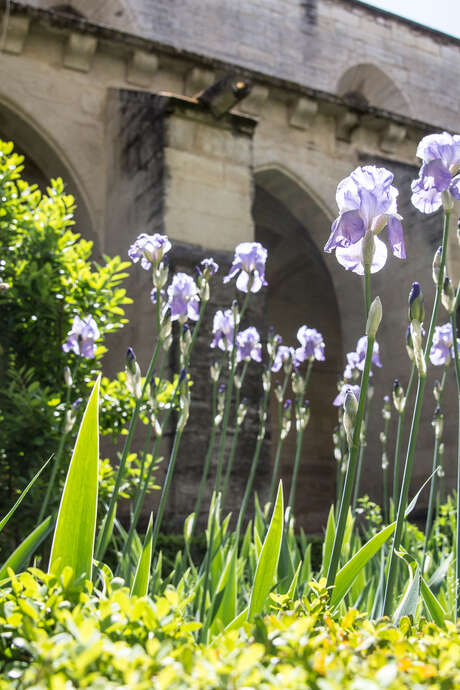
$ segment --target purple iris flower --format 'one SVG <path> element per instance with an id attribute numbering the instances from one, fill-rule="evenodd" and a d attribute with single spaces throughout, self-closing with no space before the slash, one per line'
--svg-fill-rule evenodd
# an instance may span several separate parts
<path id="1" fill-rule="evenodd" d="M 339 407 L 343 405 L 345 400 L 346 395 L 350 390 L 354 395 L 359 403 L 360 390 L 360 386 L 356 385 L 344 384 L 336 397 L 333 402 L 333 405 Z"/>
<path id="2" fill-rule="evenodd" d="M 448 364 L 451 356 L 454 357 L 453 346 L 453 340 L 452 327 L 450 323 L 443 324 L 445 325 L 435 327 L 433 339 L 433 343 L 431 348 L 429 357 L 433 365 L 438 366 Z"/>
<path id="3" fill-rule="evenodd" d="M 289 346 L 279 345 L 273 363 L 272 368 L 272 372 L 278 372 L 284 365 L 290 361 L 296 366 L 297 365 L 296 352 L 294 348 Z"/>
<path id="4" fill-rule="evenodd" d="M 168 305 L 171 311 L 171 320 L 178 320 L 185 321 L 189 319 L 197 321 L 199 317 L 199 302 L 198 289 L 196 284 L 192 277 L 184 273 L 178 273 L 173 276 L 172 281 L 167 290 L 169 300 Z"/>
<path id="5" fill-rule="evenodd" d="M 200 263 L 201 268 L 197 265 L 197 269 L 199 273 L 206 273 L 209 278 L 216 274 L 220 266 L 215 262 L 213 258 L 209 257 L 202 260 Z"/>
<path id="6" fill-rule="evenodd" d="M 167 236 L 156 233 L 151 235 L 142 232 L 128 250 L 128 254 L 134 264 L 140 260 L 142 269 L 149 270 L 153 264 L 157 266 L 164 256 L 171 248 L 171 244 Z"/>
<path id="7" fill-rule="evenodd" d="M 238 245 L 235 250 L 235 254 L 232 265 L 228 274 L 223 280 L 224 284 L 228 282 L 232 279 L 239 273 L 236 283 L 236 288 L 246 293 L 250 289 L 251 292 L 256 293 L 267 283 L 265 279 L 265 265 L 268 254 L 267 250 L 258 242 L 245 242 Z"/>
<path id="8" fill-rule="evenodd" d="M 236 337 L 237 351 L 237 361 L 248 360 L 252 359 L 257 362 L 262 362 L 262 350 L 259 333 L 255 327 L 248 327 L 247 329 L 238 333 Z"/>
<path id="9" fill-rule="evenodd" d="M 228 309 L 224 311 L 218 310 L 214 316 L 213 323 L 213 333 L 214 337 L 211 343 L 211 348 L 218 348 L 224 351 L 231 351 L 233 347 L 234 328 L 235 328 L 234 318 L 232 309 Z"/>
<path id="10" fill-rule="evenodd" d="M 445 191 L 456 199 L 460 200 L 460 141 L 460 135 L 454 135 L 445 132 L 426 136 L 419 143 L 416 155 L 423 160 L 418 179 L 413 181 L 411 186 L 412 192 L 411 202 L 420 211 L 424 213 L 432 213 L 440 208 L 443 200 L 442 196 Z"/>
<path id="11" fill-rule="evenodd" d="M 325 353 L 324 355 L 325 345 L 322 334 L 315 329 L 302 325 L 297 332 L 297 338 L 301 344 L 301 347 L 296 349 L 295 353 L 297 362 L 299 363 L 307 360 L 312 360 L 325 361 Z"/>
<path id="12" fill-rule="evenodd" d="M 100 336 L 99 330 L 95 321 L 92 316 L 86 316 L 82 318 L 75 315 L 72 327 L 67 336 L 67 341 L 61 346 L 64 352 L 72 351 L 76 354 L 90 359 L 95 357 L 95 342 Z"/>
<path id="13" fill-rule="evenodd" d="M 358 341 L 356 351 L 347 354 L 347 364 L 344 371 L 343 378 L 349 380 L 353 378 L 354 373 L 358 371 L 362 372 L 364 369 L 365 360 L 367 348 L 367 336 L 362 336 Z M 374 342 L 373 352 L 371 362 L 377 366 L 382 367 L 379 355 L 379 346 L 376 340 Z M 371 371 L 369 375 L 373 375 Z"/>
<path id="14" fill-rule="evenodd" d="M 324 248 L 327 253 L 336 250 L 336 257 L 340 264 L 358 274 L 364 275 L 364 267 L 362 254 L 364 237 L 367 231 L 372 233 L 374 241 L 374 254 L 370 269 L 373 274 L 385 266 L 387 255 L 386 245 L 375 236 L 387 227 L 389 242 L 394 255 L 403 260 L 406 256 L 401 218 L 397 211 L 396 200 L 399 192 L 392 184 L 393 174 L 384 168 L 372 166 L 357 167 L 351 175 L 340 182 L 337 188 L 336 198 L 340 214 L 332 225 L 331 234 Z"/>

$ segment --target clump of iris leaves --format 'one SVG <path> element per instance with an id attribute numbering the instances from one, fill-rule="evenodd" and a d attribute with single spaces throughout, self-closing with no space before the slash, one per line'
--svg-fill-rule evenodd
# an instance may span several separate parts
<path id="1" fill-rule="evenodd" d="M 414 282 L 409 298 L 407 345 L 411 370 L 405 390 L 398 380 L 382 408 L 382 479 L 385 488 L 382 508 L 359 496 L 360 475 L 365 462 L 371 367 L 379 363 L 377 337 L 383 315 L 379 296 L 372 297 L 371 274 L 384 268 L 389 250 L 378 236 L 386 228 L 393 255 L 405 259 L 403 231 L 391 172 L 372 166 L 358 168 L 337 186 L 339 213 L 325 247 L 346 269 L 363 277 L 365 298 L 363 326 L 355 353 L 349 353 L 337 400 L 339 424 L 334 433 L 334 457 L 337 464 L 337 500 L 330 510 L 319 559 L 312 559 L 312 544 L 295 524 L 296 483 L 310 411 L 306 396 L 312 366 L 325 359 L 325 344 L 317 329 L 304 325 L 298 329 L 299 348 L 283 345 L 275 332 L 268 336 L 265 353 L 257 329 L 241 327 L 252 294 L 264 289 L 266 250 L 254 241 L 240 244 L 225 282 L 235 281 L 239 299 L 214 315 L 211 345 L 217 355 L 210 371 L 212 414 L 208 447 L 193 513 L 185 520 L 183 549 L 165 566 L 159 537 L 178 452 L 189 416 L 193 387 L 188 368 L 219 266 L 210 258 L 201 261 L 196 280 L 183 272 L 171 276 L 165 259 L 172 245 L 164 235 L 141 235 L 129 250 L 130 259 L 151 275 L 155 339 L 151 361 L 144 376 L 131 348 L 126 361 L 126 386 L 133 400 L 132 413 L 110 496 L 98 504 L 100 376 L 85 403 L 72 455 L 61 460 L 69 466 L 58 509 L 41 515 L 36 526 L 3 561 L 0 570 L 0 688 L 132 687 L 137 688 L 281 687 L 356 688 L 458 687 L 460 682 L 459 591 L 459 539 L 457 498 L 443 497 L 443 391 L 448 374 L 460 379 L 455 317 L 459 298 L 446 273 L 448 234 L 456 231 L 459 209 L 456 171 L 460 163 L 459 139 L 446 133 L 424 137 L 418 148 L 423 168 L 412 186 L 414 204 L 425 214 L 443 208 L 442 241 L 433 261 L 434 307 L 426 322 L 421 287 Z M 247 369 L 264 361 L 260 384 L 264 394 L 258 407 L 259 428 L 239 513 L 233 520 L 223 512 L 240 432 L 249 409 L 243 393 Z M 409 490 L 428 366 L 443 366 L 442 380 L 435 385 L 433 470 L 413 497 Z M 148 417 L 148 436 L 128 523 L 116 515 L 119 496 L 139 417 Z M 272 388 L 278 404 L 278 438 L 269 491 L 263 504 L 252 492 L 268 423 L 268 401 Z M 100 330 L 92 314 L 79 312 L 63 344 L 63 350 L 83 359 L 93 357 Z M 159 500 L 143 534 L 138 529 L 164 434 L 174 422 L 174 433 Z M 0 529 L 18 518 L 39 475 L 49 472 L 48 493 L 56 489 L 51 469 L 57 457 L 46 462 L 0 522 Z M 296 437 L 292 484 L 287 498 L 279 473 L 283 443 L 290 432 Z M 178 370 L 165 398 L 158 394 L 169 348 L 177 348 Z M 431 493 L 424 534 L 408 519 L 426 485 Z M 202 550 L 196 551 L 197 521 L 209 483 L 213 489 Z M 396 449 L 389 449 L 387 442 L 392 417 L 397 422 Z M 407 448 L 402 441 L 406 416 L 411 422 Z M 388 469 L 393 454 L 394 477 L 390 496 Z M 438 325 L 440 309 L 448 311 L 447 323 Z M 67 405 L 62 419 L 72 419 L 72 405 Z"/>

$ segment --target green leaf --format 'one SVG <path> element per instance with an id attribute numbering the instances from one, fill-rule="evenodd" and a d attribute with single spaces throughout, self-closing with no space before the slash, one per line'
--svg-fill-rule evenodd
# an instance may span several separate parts
<path id="1" fill-rule="evenodd" d="M 405 616 L 410 616 L 413 618 L 415 615 L 420 595 L 420 584 L 421 578 L 420 573 L 420 569 L 417 567 L 414 577 L 408 586 L 401 602 L 394 614 L 393 619 L 394 624 L 398 624 L 401 618 Z"/>
<path id="2" fill-rule="evenodd" d="M 289 588 L 287 592 L 287 596 L 289 600 L 294 600 L 297 587 L 298 580 L 302 564 L 302 562 L 300 561 Z"/>
<path id="3" fill-rule="evenodd" d="M 250 601 L 248 615 L 248 621 L 252 621 L 256 615 L 260 614 L 270 591 L 277 568 L 283 533 L 284 510 L 282 480 L 279 485 L 271 522 L 258 560 Z"/>
<path id="4" fill-rule="evenodd" d="M 451 563 L 455 555 L 451 552 L 446 558 L 444 558 L 439 566 L 431 576 L 428 582 L 428 585 L 434 594 L 437 594 L 446 576 L 449 569 Z"/>
<path id="5" fill-rule="evenodd" d="M 10 510 L 6 515 L 0 522 L 0 532 L 3 528 L 7 523 L 21 503 L 40 475 L 46 467 L 50 461 L 52 456 L 51 456 L 39 470 L 32 479 L 26 487 L 22 492 L 18 499 Z"/>
<path id="6" fill-rule="evenodd" d="M 337 574 L 335 580 L 334 587 L 331 598 L 331 607 L 337 606 L 346 594 L 351 586 L 355 578 L 368 562 L 379 550 L 391 535 L 394 531 L 396 524 L 395 522 L 386 527 L 368 541 L 341 569 Z"/>
<path id="7" fill-rule="evenodd" d="M 328 517 L 326 532 L 323 544 L 322 563 L 322 573 L 325 574 L 328 572 L 331 557 L 332 553 L 336 529 L 335 522 L 334 510 L 334 506 L 331 505 Z"/>
<path id="8" fill-rule="evenodd" d="M 150 575 L 150 571 L 152 552 L 152 538 L 153 514 L 151 512 L 146 535 L 136 571 L 130 594 L 133 596 L 137 596 L 141 597 L 147 595 Z"/>
<path id="9" fill-rule="evenodd" d="M 47 536 L 51 529 L 53 520 L 52 516 L 49 516 L 28 535 L 8 558 L 0 570 L 0 580 L 7 577 L 9 567 L 15 572 L 18 572 L 24 564 Z"/>
<path id="10" fill-rule="evenodd" d="M 75 579 L 82 577 L 91 578 L 94 547 L 97 504 L 99 443 L 98 434 L 98 403 L 100 380 L 99 375 L 92 392 L 82 419 L 63 491 L 54 534 L 48 571 L 58 576 L 64 567 L 72 567 Z"/>
<path id="11" fill-rule="evenodd" d="M 421 577 L 420 584 L 421 588 L 421 592 L 424 602 L 429 614 L 434 622 L 440 627 L 445 629 L 445 622 L 447 615 L 445 611 L 436 597 L 433 593 L 423 577 Z"/>

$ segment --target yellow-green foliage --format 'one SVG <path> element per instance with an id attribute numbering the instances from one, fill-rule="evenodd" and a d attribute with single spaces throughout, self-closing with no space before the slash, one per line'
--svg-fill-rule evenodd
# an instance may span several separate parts
<path id="1" fill-rule="evenodd" d="M 183 593 L 170 589 L 156 599 L 129 597 L 129 591 L 116 579 L 110 584 L 101 578 L 100 590 L 89 585 L 80 592 L 66 590 L 72 574 L 64 572 L 60 581 L 35 569 L 13 577 L 0 593 L 0 688 L 97 688 L 172 689 L 193 688 L 205 690 L 212 688 L 314 688 L 320 690 L 360 690 L 430 688 L 454 689 L 460 686 L 460 630 L 448 622 L 444 631 L 425 621 L 414 627 L 406 616 L 396 628 L 386 619 L 373 623 L 353 609 L 336 622 L 328 615 L 326 591 L 318 585 L 312 599 L 291 603 L 284 597 L 273 597 L 273 614 L 217 637 L 209 646 L 197 644 L 194 636 L 200 624 L 186 619 L 185 612 L 188 601 Z"/>

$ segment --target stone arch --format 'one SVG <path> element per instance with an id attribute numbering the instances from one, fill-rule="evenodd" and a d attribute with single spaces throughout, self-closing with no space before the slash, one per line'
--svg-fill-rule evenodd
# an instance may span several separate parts
<path id="1" fill-rule="evenodd" d="M 314 234 L 329 233 L 330 221 L 320 202 L 286 171 L 274 167 L 260 170 L 255 174 L 256 191 L 253 211 L 257 239 L 270 251 L 267 272 L 267 321 L 282 335 L 284 344 L 295 345 L 297 328 L 304 323 L 319 330 L 324 336 L 326 344 L 326 362 L 314 365 L 307 396 L 311 403 L 311 417 L 305 438 L 298 484 L 295 513 L 301 525 L 310 531 L 319 531 L 324 523 L 327 507 L 334 498 L 335 468 L 332 452 L 332 431 L 337 422 L 337 414 L 331 403 L 336 393 L 337 372 L 341 370 L 343 349 L 339 306 L 333 282 Z M 295 446 L 295 433 L 291 432 L 285 442 L 282 463 L 282 475 L 289 485 L 291 479 Z M 272 459 L 276 450 L 278 431 L 277 427 L 276 400 L 273 395 L 271 402 Z M 283 379 L 281 371 L 277 379 Z"/>
<path id="2" fill-rule="evenodd" d="M 378 67 L 370 63 L 362 63 L 353 66 L 346 70 L 339 79 L 336 92 L 352 105 L 363 106 L 372 106 L 410 116 L 410 105 L 404 94 L 389 76 Z"/>
<path id="3" fill-rule="evenodd" d="M 41 129 L 23 112 L 10 103 L 6 102 L 2 97 L 0 101 L 0 138 L 13 141 L 18 152 L 26 156 L 25 167 L 25 177 L 40 187 L 44 191 L 51 178 L 61 177 L 64 181 L 67 191 L 75 197 L 77 206 L 75 214 L 77 231 L 85 238 L 93 241 L 95 251 L 99 254 L 99 241 L 95 231 L 95 227 L 83 189 L 64 154 L 48 134 Z"/>
<path id="4" fill-rule="evenodd" d="M 60 14 L 85 19 L 91 22 L 117 28 L 124 31 L 131 31 L 138 29 L 133 10 L 129 6 L 128 0 L 99 0 L 95 3 L 94 0 L 70 0 L 58 2 L 60 0 L 40 0 L 40 5 L 44 8 Z"/>

